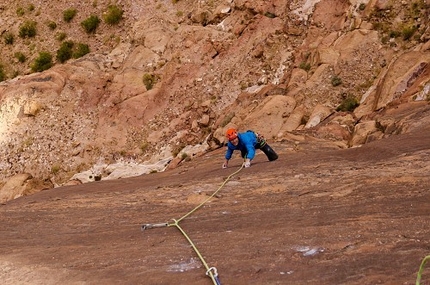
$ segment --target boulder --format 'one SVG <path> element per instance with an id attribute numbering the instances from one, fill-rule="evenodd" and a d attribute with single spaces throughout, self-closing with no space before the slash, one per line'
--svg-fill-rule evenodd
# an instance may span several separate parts
<path id="1" fill-rule="evenodd" d="M 28 173 L 20 173 L 22 174 L 17 174 L 7 179 L 6 182 L 0 190 L 0 203 L 3 203 L 8 201 L 25 195 L 27 190 L 28 190 L 28 183 L 27 185 L 28 180 L 32 179 L 32 175 Z"/>
<path id="2" fill-rule="evenodd" d="M 332 111 L 329 107 L 319 104 L 313 109 L 313 110 L 311 114 L 307 123 L 306 122 L 305 128 L 311 128 L 316 126 L 317 125 L 326 118 L 332 113 Z"/>
<path id="3" fill-rule="evenodd" d="M 371 120 L 373 121 L 368 121 L 360 123 L 355 126 L 352 138 L 349 144 L 350 147 L 356 147 L 366 143 L 369 135 L 378 131 L 376 121 Z"/>
<path id="4" fill-rule="evenodd" d="M 305 110 L 304 106 L 301 105 L 294 109 L 290 114 L 281 128 L 280 132 L 277 136 L 281 136 L 286 132 L 296 130 L 301 124 L 302 126 L 303 118 L 305 115 Z"/>
<path id="5" fill-rule="evenodd" d="M 336 50 L 332 48 L 321 48 L 323 49 L 318 49 L 316 58 L 315 59 L 315 64 L 319 65 L 322 64 L 329 64 L 333 65 L 333 66 L 337 64 L 338 59 L 340 55 L 339 51 Z"/>
<path id="6" fill-rule="evenodd" d="M 265 137 L 269 138 L 277 136 L 284 123 L 286 119 L 294 109 L 296 105 L 296 100 L 290 96 L 278 95 L 268 97 L 261 103 L 244 119 L 243 124 L 243 130 L 251 129 L 257 132 L 262 133 Z"/>
<path id="7" fill-rule="evenodd" d="M 374 7 L 375 8 L 381 10 L 385 10 L 389 8 L 390 6 L 390 2 L 392 1 L 388 0 L 376 0 Z"/>
<path id="8" fill-rule="evenodd" d="M 407 93 L 410 87 L 418 80 L 425 82 L 430 80 L 430 75 L 424 71 L 430 62 L 430 53 L 416 51 L 412 51 L 402 55 L 391 63 L 389 69 L 381 79 L 375 97 L 377 101 L 375 105 L 375 109 L 379 109 L 386 106 L 394 100 L 400 98 L 403 94 Z M 423 74 L 426 78 L 422 78 Z"/>
<path id="9" fill-rule="evenodd" d="M 23 111 L 24 115 L 29 116 L 36 116 L 39 111 L 43 108 L 43 106 L 39 101 L 35 100 L 31 100 L 31 101 L 26 102 L 23 107 Z"/>

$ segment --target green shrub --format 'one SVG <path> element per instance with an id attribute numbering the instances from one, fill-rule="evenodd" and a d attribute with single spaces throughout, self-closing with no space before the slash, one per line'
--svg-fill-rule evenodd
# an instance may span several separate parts
<path id="1" fill-rule="evenodd" d="M 60 47 L 57 51 L 57 55 L 56 56 L 57 60 L 63 63 L 72 57 L 73 52 L 74 42 L 72 41 L 65 41 L 64 43 L 63 41 Z"/>
<path id="2" fill-rule="evenodd" d="M 68 23 L 70 23 L 77 13 L 77 10 L 73 8 L 70 8 L 63 11 L 63 20 Z"/>
<path id="3" fill-rule="evenodd" d="M 359 5 L 359 10 L 363 11 L 366 7 L 366 4 L 362 3 Z"/>
<path id="4" fill-rule="evenodd" d="M 12 45 L 14 42 L 14 37 L 12 33 L 10 32 L 6 32 L 4 36 L 5 44 L 7 44 Z"/>
<path id="5" fill-rule="evenodd" d="M 276 16 L 276 15 L 270 12 L 265 12 L 264 15 L 265 16 L 269 18 L 275 18 Z"/>
<path id="6" fill-rule="evenodd" d="M 3 65 L 0 63 L 0 82 L 1 82 L 5 80 L 6 80 L 6 76 Z"/>
<path id="7" fill-rule="evenodd" d="M 18 16 L 22 16 L 26 13 L 25 12 L 24 8 L 20 7 L 18 7 L 16 11 L 16 12 Z"/>
<path id="8" fill-rule="evenodd" d="M 51 173 L 55 175 L 59 173 L 61 169 L 61 166 L 57 164 L 53 164 L 55 165 L 52 165 L 51 169 Z"/>
<path id="9" fill-rule="evenodd" d="M 153 74 L 145 73 L 143 76 L 143 82 L 147 90 L 151 90 L 152 89 L 156 82 L 156 78 Z"/>
<path id="10" fill-rule="evenodd" d="M 24 63 L 27 59 L 25 55 L 21 52 L 15 52 L 14 56 L 20 63 Z"/>
<path id="11" fill-rule="evenodd" d="M 58 27 L 57 26 L 56 22 L 52 21 L 50 21 L 47 23 L 47 27 L 48 26 L 50 30 L 54 30 Z"/>
<path id="12" fill-rule="evenodd" d="M 90 51 L 90 49 L 88 45 L 87 44 L 79 43 L 78 43 L 73 52 L 72 57 L 75 58 L 79 58 L 89 53 Z"/>
<path id="13" fill-rule="evenodd" d="M 34 4 L 30 4 L 28 7 L 28 9 L 30 12 L 34 11 L 35 7 Z"/>
<path id="14" fill-rule="evenodd" d="M 36 22 L 29 20 L 28 19 L 25 23 L 20 26 L 19 31 L 19 36 L 22 38 L 29 37 L 27 38 L 35 37 L 37 32 L 36 29 Z"/>
<path id="15" fill-rule="evenodd" d="M 115 5 L 109 5 L 107 11 L 104 15 L 103 17 L 105 22 L 110 25 L 114 25 L 119 23 L 121 21 L 123 14 L 123 9 Z"/>
<path id="16" fill-rule="evenodd" d="M 187 160 L 185 159 L 189 158 L 188 154 L 184 152 L 181 154 L 181 159 L 183 160 Z"/>
<path id="17" fill-rule="evenodd" d="M 336 109 L 336 111 L 346 111 L 351 112 L 360 105 L 358 101 L 354 96 L 350 95 L 348 95 Z"/>
<path id="18" fill-rule="evenodd" d="M 31 67 L 31 70 L 34 72 L 40 72 L 48 69 L 52 67 L 53 63 L 52 59 L 52 55 L 48 52 L 43 52 L 45 51 L 41 52 L 40 51 L 38 58 L 36 58 Z"/>
<path id="19" fill-rule="evenodd" d="M 420 18 L 425 12 L 427 8 L 426 1 L 414 1 L 410 6 L 409 8 L 408 15 L 413 18 L 416 19 Z"/>
<path id="20" fill-rule="evenodd" d="M 401 33 L 399 31 L 391 30 L 388 34 L 389 38 L 395 38 L 399 37 Z"/>
<path id="21" fill-rule="evenodd" d="M 93 33 L 95 33 L 96 30 L 100 22 L 100 21 L 99 17 L 95 15 L 92 15 L 85 20 L 81 22 L 81 25 L 85 30 L 88 34 Z"/>
<path id="22" fill-rule="evenodd" d="M 64 32 L 61 32 L 56 35 L 56 39 L 59 41 L 63 41 L 67 36 L 68 35 Z"/>
<path id="23" fill-rule="evenodd" d="M 311 67 L 310 63 L 305 62 L 301 62 L 303 63 L 300 63 L 299 68 L 300 68 L 306 71 L 309 71 Z"/>
<path id="24" fill-rule="evenodd" d="M 89 53 L 90 52 L 89 45 L 80 43 L 76 44 L 72 41 L 67 41 L 62 43 L 60 47 L 57 51 L 57 60 L 63 63 L 73 57 L 74 58 L 79 58 Z"/>
<path id="25" fill-rule="evenodd" d="M 141 143 L 140 147 L 139 147 L 142 153 L 144 153 L 148 150 L 149 144 L 149 143 L 145 141 Z"/>
<path id="26" fill-rule="evenodd" d="M 403 40 L 407 40 L 411 38 L 414 33 L 416 32 L 417 28 L 416 26 L 412 25 L 408 25 L 404 27 L 403 26 L 402 33 L 401 31 Z"/>
<path id="27" fill-rule="evenodd" d="M 341 78 L 336 75 L 332 77 L 331 82 L 332 86 L 336 87 L 337 86 L 341 85 L 342 83 L 342 82 Z"/>

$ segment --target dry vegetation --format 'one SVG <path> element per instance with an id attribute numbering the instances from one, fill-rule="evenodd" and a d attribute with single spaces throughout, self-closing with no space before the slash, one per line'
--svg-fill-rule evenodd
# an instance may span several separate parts
<path id="1" fill-rule="evenodd" d="M 78 58 L 89 52 L 101 53 L 110 50 L 119 43 L 126 34 L 124 32 L 127 22 L 123 16 L 123 6 L 114 4 L 109 1 L 94 1 L 90 4 L 79 1 L 16 1 L 8 0 L 0 4 L 0 19 L 1 27 L 0 32 L 1 36 L 0 43 L 1 54 L 0 81 L 18 76 L 44 70 L 55 64 L 63 63 L 72 58 Z"/>

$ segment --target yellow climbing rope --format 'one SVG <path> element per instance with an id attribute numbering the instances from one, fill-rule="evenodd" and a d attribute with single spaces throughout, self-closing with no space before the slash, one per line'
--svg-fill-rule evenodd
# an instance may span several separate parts
<path id="1" fill-rule="evenodd" d="M 174 226 L 179 229 L 179 230 L 184 236 L 188 241 L 200 259 L 206 270 L 206 275 L 210 277 L 215 285 L 221 285 L 219 281 L 217 271 L 215 267 L 209 267 L 201 254 L 191 239 L 181 227 L 180 228 L 179 222 L 186 218 L 199 209 L 219 192 L 231 178 L 242 170 L 245 164 L 242 164 L 240 168 L 236 171 L 229 175 L 214 193 L 201 203 L 192 210 L 177 220 L 173 219 L 173 223 L 168 223 L 148 224 L 142 225 L 142 230 L 160 227 L 170 226 Z"/>
<path id="2" fill-rule="evenodd" d="M 430 255 L 427 256 L 423 259 L 418 272 L 417 274 L 416 285 L 420 285 L 421 281 L 422 273 L 424 269 L 424 267 L 427 261 L 430 260 Z"/>
<path id="3" fill-rule="evenodd" d="M 189 216 L 201 207 L 218 193 L 222 187 L 226 186 L 225 185 L 229 180 L 232 177 L 238 173 L 243 169 L 243 163 L 242 166 L 236 171 L 228 176 L 215 192 L 199 205 L 192 210 L 188 213 L 186 214 L 177 221 L 178 223 L 182 220 Z"/>

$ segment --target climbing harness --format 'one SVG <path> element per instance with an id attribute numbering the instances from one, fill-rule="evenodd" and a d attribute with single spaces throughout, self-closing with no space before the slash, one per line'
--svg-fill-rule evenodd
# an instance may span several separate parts
<path id="1" fill-rule="evenodd" d="M 278 156 L 274 150 L 267 144 L 266 140 L 263 135 L 254 132 L 257 138 L 257 143 L 256 148 L 257 148 L 264 152 L 267 157 L 270 160 L 268 161 L 273 161 L 279 158 L 278 157 Z"/>
<path id="2" fill-rule="evenodd" d="M 228 176 L 215 192 L 204 201 L 189 212 L 177 220 L 172 218 L 172 222 L 161 223 L 149 224 L 145 224 L 141 226 L 141 230 L 143 231 L 147 229 L 175 226 L 184 236 L 190 244 L 200 259 L 204 266 L 206 270 L 206 276 L 209 276 L 212 280 L 214 285 L 221 285 L 220 281 L 219 281 L 217 269 L 214 267 L 209 267 L 201 254 L 191 239 L 182 228 L 179 224 L 179 222 L 186 218 L 203 206 L 207 202 L 217 194 L 225 185 L 230 179 L 232 177 L 238 173 L 243 169 L 244 165 L 243 163 L 240 168 L 236 171 Z"/>
<path id="3" fill-rule="evenodd" d="M 260 149 L 264 147 L 266 145 L 266 141 L 263 135 L 256 133 L 255 134 L 257 138 L 257 145 L 258 145 Z"/>

